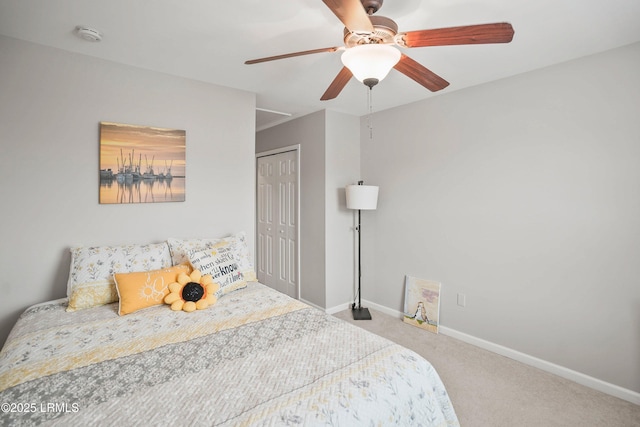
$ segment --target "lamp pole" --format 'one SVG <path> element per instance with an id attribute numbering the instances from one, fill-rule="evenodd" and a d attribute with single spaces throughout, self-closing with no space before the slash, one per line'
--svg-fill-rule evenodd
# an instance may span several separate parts
<path id="1" fill-rule="evenodd" d="M 357 226 L 358 238 L 358 304 L 355 308 L 355 302 L 352 308 L 352 312 L 354 320 L 371 320 L 371 314 L 367 308 L 362 308 L 361 301 L 361 275 L 362 277 L 361 268 L 361 209 L 358 209 L 358 222 Z M 363 181 L 358 181 L 358 185 L 363 185 Z"/>

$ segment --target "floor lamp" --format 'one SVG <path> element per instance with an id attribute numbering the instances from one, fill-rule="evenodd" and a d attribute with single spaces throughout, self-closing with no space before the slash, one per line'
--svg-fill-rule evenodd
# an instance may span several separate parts
<path id="1" fill-rule="evenodd" d="M 358 210 L 358 221 L 356 229 L 358 236 L 358 281 L 357 302 L 352 303 L 352 312 L 354 320 L 371 320 L 371 315 L 368 309 L 362 307 L 361 302 L 361 214 L 361 210 L 375 210 L 377 206 L 377 201 L 379 186 L 368 186 L 363 185 L 363 181 L 359 181 L 357 185 L 350 185 L 346 187 L 346 201 L 348 209 Z"/>

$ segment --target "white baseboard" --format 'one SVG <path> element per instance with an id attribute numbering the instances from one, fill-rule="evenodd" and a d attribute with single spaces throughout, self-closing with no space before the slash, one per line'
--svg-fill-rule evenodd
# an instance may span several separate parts
<path id="1" fill-rule="evenodd" d="M 319 310 L 327 312 L 329 314 L 335 314 L 335 312 L 334 313 L 330 313 L 325 309 L 313 303 L 308 301 L 301 298 L 299 300 L 304 303 L 315 308 L 319 309 Z M 342 310 L 340 310 L 336 311 L 337 312 Z"/>
<path id="2" fill-rule="evenodd" d="M 348 302 L 334 307 L 323 310 L 327 313 L 332 315 L 344 310 L 347 310 L 351 308 L 351 302 Z"/>
<path id="3" fill-rule="evenodd" d="M 442 325 L 440 325 L 438 329 L 440 333 L 495 353 L 512 359 L 525 364 L 559 376 L 585 386 L 640 406 L 640 393 L 615 385 L 567 368 L 503 346 L 456 330 Z M 372 302 L 363 300 L 362 305 L 397 318 L 402 319 L 404 313 Z M 350 303 L 346 303 L 326 310 L 325 311 L 330 314 L 334 314 L 340 311 L 350 308 Z"/>
<path id="4" fill-rule="evenodd" d="M 476 346 L 548 372 L 577 383 L 635 404 L 640 406 L 640 393 L 612 384 L 556 364 L 535 357 L 501 345 L 475 337 L 441 325 L 438 330 L 444 334 Z"/>

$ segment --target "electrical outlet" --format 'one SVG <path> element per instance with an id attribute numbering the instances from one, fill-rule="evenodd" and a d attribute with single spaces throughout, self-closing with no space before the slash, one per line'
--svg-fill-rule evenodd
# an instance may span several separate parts
<path id="1" fill-rule="evenodd" d="M 466 295 L 461 293 L 458 293 L 457 296 L 457 305 L 461 307 L 465 307 L 466 305 Z"/>

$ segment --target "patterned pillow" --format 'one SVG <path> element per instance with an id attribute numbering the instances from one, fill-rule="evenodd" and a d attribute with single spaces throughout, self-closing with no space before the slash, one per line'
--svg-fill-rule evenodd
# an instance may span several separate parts
<path id="1" fill-rule="evenodd" d="M 113 276 L 116 272 L 123 273 L 156 270 L 171 267 L 170 251 L 166 242 L 158 244 L 110 246 L 96 247 L 75 247 L 70 249 L 72 257 L 67 291 L 68 303 L 67 311 L 72 311 L 94 307 L 118 301 L 118 295 Z"/>
<path id="2" fill-rule="evenodd" d="M 234 251 L 227 245 L 222 245 L 217 247 L 200 251 L 196 250 L 190 251 L 188 255 L 193 268 L 199 270 L 203 275 L 210 274 L 215 282 L 221 287 L 216 293 L 216 297 L 219 297 L 235 290 L 245 288 L 247 284 L 236 259 Z"/>
<path id="3" fill-rule="evenodd" d="M 167 240 L 171 253 L 172 261 L 174 265 L 180 264 L 189 261 L 189 252 L 214 248 L 219 247 L 223 244 L 229 245 L 234 252 L 237 261 L 246 281 L 257 281 L 257 277 L 252 263 L 248 246 L 246 242 L 246 232 L 240 232 L 233 235 L 217 239 L 182 239 L 170 238 Z"/>
<path id="4" fill-rule="evenodd" d="M 119 307 L 118 314 L 123 315 L 131 313 L 151 306 L 163 304 L 165 296 L 169 294 L 168 284 L 176 282 L 180 273 L 190 274 L 192 270 L 188 264 L 183 264 L 165 269 L 144 272 L 118 273 L 114 274 L 114 279 L 118 294 L 119 300 Z"/>

